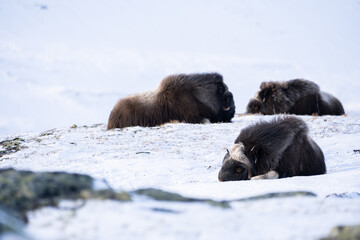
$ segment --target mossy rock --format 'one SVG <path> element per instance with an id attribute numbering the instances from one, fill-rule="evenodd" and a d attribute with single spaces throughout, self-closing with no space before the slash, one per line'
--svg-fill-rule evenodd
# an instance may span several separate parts
<path id="1" fill-rule="evenodd" d="M 94 179 L 87 175 L 66 173 L 64 172 L 43 172 L 19 171 L 12 169 L 2 169 L 0 172 L 0 187 L 1 191 L 0 198 L 0 204 L 5 207 L 12 209 L 19 214 L 24 221 L 26 221 L 26 211 L 33 210 L 46 206 L 57 206 L 60 200 L 66 199 L 70 200 L 85 199 L 112 199 L 122 201 L 127 201 L 131 200 L 130 195 L 124 192 L 120 193 L 116 192 L 109 187 L 105 189 L 95 190 L 93 188 Z"/>
<path id="2" fill-rule="evenodd" d="M 281 192 L 269 193 L 251 197 L 234 200 L 232 201 L 246 201 L 263 200 L 276 198 L 280 198 L 299 197 L 316 197 L 317 195 L 311 192 L 305 191 L 291 191 L 289 192 Z"/>
<path id="3" fill-rule="evenodd" d="M 17 214 L 9 209 L 0 206 L 0 238 L 1 240 L 1 235 L 6 233 L 11 234 L 13 234 L 19 236 L 23 236 L 26 240 L 25 235 L 23 229 L 25 225 L 24 224 L 20 219 L 19 221 Z"/>
<path id="4" fill-rule="evenodd" d="M 360 225 L 355 225 L 357 226 L 338 226 L 333 228 L 328 236 L 324 238 L 321 238 L 321 240 L 360 240 Z"/>
<path id="5" fill-rule="evenodd" d="M 25 141 L 24 139 L 20 138 L 13 138 L 15 139 L 2 141 L 0 142 L 0 146 L 4 149 L 0 151 L 0 157 L 1 157 L 8 154 L 14 153 L 18 151 L 22 148 L 21 143 Z"/>
<path id="6" fill-rule="evenodd" d="M 158 189 L 151 188 L 147 188 L 145 189 L 140 189 L 133 192 L 134 193 L 138 195 L 142 195 L 158 201 L 165 201 L 186 202 L 200 202 L 207 203 L 213 206 L 224 208 L 230 208 L 229 202 L 225 201 L 216 201 L 209 199 L 203 199 L 195 198 L 185 197 L 179 194 L 165 191 Z"/>
<path id="7" fill-rule="evenodd" d="M 278 192 L 259 195 L 246 198 L 232 200 L 226 201 L 217 201 L 210 199 L 201 199 L 197 198 L 185 197 L 179 194 L 165 191 L 159 189 L 149 188 L 144 189 L 140 189 L 132 192 L 135 193 L 133 194 L 146 196 L 152 199 L 159 201 L 164 201 L 187 202 L 202 202 L 207 203 L 213 206 L 224 208 L 230 208 L 230 203 L 233 202 L 254 201 L 259 200 L 263 200 L 277 198 L 300 197 L 306 196 L 307 197 L 316 197 L 315 193 L 303 191 L 283 192 Z"/>

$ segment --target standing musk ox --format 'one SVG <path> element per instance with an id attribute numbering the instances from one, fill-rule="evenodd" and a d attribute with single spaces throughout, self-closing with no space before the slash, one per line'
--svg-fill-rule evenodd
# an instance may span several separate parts
<path id="1" fill-rule="evenodd" d="M 235 141 L 235 143 L 227 153 L 223 160 L 222 167 L 218 175 L 219 181 L 226 181 L 282 178 L 294 176 L 303 176 L 323 174 L 326 172 L 326 168 L 322 151 L 319 147 L 308 135 L 308 129 L 306 124 L 303 120 L 293 117 L 285 117 L 283 118 L 276 118 L 269 122 L 259 122 L 242 130 L 240 134 Z"/>
<path id="2" fill-rule="evenodd" d="M 340 101 L 330 94 L 320 91 L 319 86 L 313 82 L 302 79 L 295 79 L 290 81 L 280 82 L 263 82 L 260 87 L 260 91 L 257 92 L 254 98 L 250 100 L 247 106 L 247 113 L 260 113 L 266 115 L 270 115 L 284 113 L 303 115 L 344 115 L 344 109 Z"/>
<path id="3" fill-rule="evenodd" d="M 111 112 L 107 127 L 108 129 L 129 127 L 130 126 L 139 126 L 150 127 L 173 121 L 192 123 L 217 122 L 229 122 L 234 117 L 235 109 L 232 93 L 230 92 L 221 75 L 216 73 L 205 73 L 203 74 L 185 74 L 171 75 L 164 78 L 156 90 L 140 94 L 133 95 L 119 100 Z"/>

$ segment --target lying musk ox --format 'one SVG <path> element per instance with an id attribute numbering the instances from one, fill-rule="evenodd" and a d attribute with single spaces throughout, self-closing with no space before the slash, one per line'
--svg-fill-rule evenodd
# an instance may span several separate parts
<path id="1" fill-rule="evenodd" d="M 284 82 L 263 82 L 260 87 L 260 91 L 258 91 L 254 98 L 250 100 L 247 106 L 247 113 L 260 113 L 266 115 L 270 115 L 284 113 L 303 115 L 340 115 L 344 114 L 344 110 L 340 101 L 330 94 L 320 91 L 319 86 L 313 82 L 302 79 L 295 79 Z"/>
<path id="2" fill-rule="evenodd" d="M 216 73 L 206 73 L 202 74 L 185 74 L 171 75 L 163 79 L 158 89 L 148 92 L 127 97 L 121 100 L 116 104 L 111 113 L 109 118 L 107 127 L 108 129 L 129 127 L 130 126 L 139 126 L 150 127 L 173 121 L 192 123 L 215 122 L 229 122 L 234 117 L 235 107 L 233 97 L 226 84 L 224 83 L 221 75 Z"/>
<path id="3" fill-rule="evenodd" d="M 326 173 L 326 168 L 322 151 L 319 147 L 308 135 L 308 129 L 306 124 L 303 120 L 293 117 L 285 117 L 283 118 L 276 118 L 269 122 L 259 122 L 242 130 L 240 134 L 235 141 L 235 143 L 228 151 L 223 160 L 222 167 L 218 175 L 219 181 L 229 181 L 255 179 L 265 179 L 282 178 L 294 176 L 304 176 L 322 174 Z"/>

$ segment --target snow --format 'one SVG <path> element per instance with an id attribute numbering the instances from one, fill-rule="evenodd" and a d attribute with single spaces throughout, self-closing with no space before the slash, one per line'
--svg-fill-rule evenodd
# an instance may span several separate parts
<path id="1" fill-rule="evenodd" d="M 295 191 L 313 191 L 318 197 L 300 197 L 231 203 L 231 209 L 223 209 L 199 203 L 176 203 L 160 202 L 144 198 L 136 198 L 131 204 L 111 201 L 89 201 L 82 207 L 72 210 L 68 208 L 44 208 L 31 213 L 26 232 L 35 239 L 178 239 L 250 238 L 255 239 L 316 239 L 327 234 L 334 225 L 360 224 L 360 156 L 359 151 L 360 133 L 360 105 L 358 99 L 360 68 L 360 2 L 356 0 L 304 0 L 288 1 L 282 0 L 166 1 L 66 0 L 60 1 L 2 0 L 0 6 L 0 141 L 20 137 L 26 140 L 19 152 L 0 158 L 0 167 L 11 167 L 36 171 L 64 171 L 88 174 L 97 179 L 96 188 L 104 187 L 103 179 L 116 189 L 133 190 L 145 187 L 154 187 L 188 196 L 224 200 L 238 199 L 272 192 Z M 156 89 L 161 79 L 171 73 L 220 72 L 234 97 L 237 113 L 243 113 L 249 100 L 257 91 L 262 81 L 305 78 L 316 82 L 322 90 L 335 96 L 343 103 L 347 116 L 325 117 L 300 116 L 309 126 L 311 136 L 324 152 L 327 168 L 326 175 L 258 181 L 218 182 L 217 177 L 226 148 L 230 148 L 241 129 L 260 120 L 270 120 L 272 116 L 236 116 L 232 123 L 210 124 L 167 124 L 152 128 L 133 127 L 120 130 L 107 131 L 105 125 L 110 112 L 119 98 Z M 45 136 L 40 134 L 51 128 Z M 69 128 L 76 123 L 78 128 Z"/>
<path id="2" fill-rule="evenodd" d="M 326 116 L 322 117 L 300 116 L 308 124 L 311 137 L 316 141 L 324 153 L 328 174 L 308 177 L 296 177 L 272 180 L 219 182 L 217 178 L 226 149 L 231 146 L 241 129 L 259 121 L 269 121 L 273 116 L 236 116 L 232 123 L 200 124 L 171 123 L 152 128 L 134 127 L 107 131 L 105 124 L 54 129 L 43 134 L 38 132 L 18 134 L 11 136 L 25 138 L 24 148 L 13 154 L 4 156 L 0 162 L 0 167 L 12 167 L 37 171 L 64 171 L 88 174 L 100 181 L 96 185 L 100 187 L 104 186 L 103 178 L 113 189 L 129 191 L 149 187 L 154 187 L 192 197 L 220 200 L 234 200 L 273 192 L 306 191 L 315 193 L 317 197 L 298 197 L 239 202 L 232 202 L 230 210 L 199 203 L 180 203 L 160 202 L 137 196 L 132 203 L 123 203 L 111 201 L 89 201 L 83 206 L 74 211 L 67 208 L 45 208 L 29 213 L 30 219 L 26 232 L 37 239 L 86 239 L 117 239 L 119 235 L 127 239 L 216 239 L 225 237 L 232 238 L 240 236 L 256 239 L 315 239 L 327 235 L 333 226 L 360 224 L 360 182 L 358 178 L 360 171 L 360 154 L 353 150 L 359 149 L 360 135 L 360 117 L 352 116 Z"/>

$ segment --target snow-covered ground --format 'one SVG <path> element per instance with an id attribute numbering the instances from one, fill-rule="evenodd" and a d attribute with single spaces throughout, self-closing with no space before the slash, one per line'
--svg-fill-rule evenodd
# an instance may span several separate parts
<path id="1" fill-rule="evenodd" d="M 147 187 L 154 187 L 191 197 L 206 198 L 217 200 L 231 200 L 275 192 L 300 191 L 309 191 L 315 193 L 318 197 L 296 197 L 231 203 L 231 209 L 223 209 L 200 203 L 178 203 L 160 202 L 137 197 L 133 203 L 122 203 L 110 201 L 91 201 L 77 211 L 53 208 L 45 208 L 31 213 L 27 232 L 36 239 L 106 239 L 118 239 L 120 235 L 126 239 L 211 239 L 227 238 L 232 239 L 240 237 L 255 239 L 315 239 L 328 234 L 333 226 L 360 224 L 360 144 L 360 118 L 348 116 L 302 117 L 308 124 L 311 136 L 324 151 L 328 174 L 316 176 L 257 181 L 218 182 L 217 175 L 227 148 L 232 144 L 242 128 L 261 120 L 268 121 L 272 116 L 253 116 L 237 116 L 232 123 L 210 124 L 167 124 L 153 128 L 133 127 L 120 130 L 106 130 L 105 124 L 74 128 L 54 129 L 43 134 L 37 133 L 16 134 L 12 136 L 24 139 L 23 148 L 18 152 L 4 156 L 0 162 L 0 167 L 12 167 L 37 171 L 65 171 L 89 174 L 98 179 L 106 179 L 115 190 L 134 190 Z"/>
<path id="2" fill-rule="evenodd" d="M 232 239 L 241 237 L 248 239 L 314 239 L 326 235 L 334 225 L 360 224 L 360 152 L 360 128 L 360 106 L 358 93 L 360 88 L 360 0 L 297 0 L 293 1 L 279 0 L 170 1 L 64 0 L 0 0 L 0 141 L 20 137 L 24 139 L 26 148 L 0 159 L 0 167 L 46 171 L 62 170 L 89 174 L 95 178 L 104 179 L 115 189 L 133 190 L 143 187 L 155 187 L 189 196 L 231 200 L 265 193 L 302 190 L 314 192 L 318 197 L 301 197 L 231 203 L 231 209 L 223 209 L 199 203 L 169 203 L 140 198 L 131 203 L 91 201 L 75 212 L 63 209 L 45 208 L 31 213 L 26 231 L 36 239 Z M 152 128 L 133 127 L 122 130 L 105 131 L 108 116 L 117 99 L 127 95 L 156 88 L 163 77 L 171 73 L 220 72 L 234 96 L 237 114 L 244 112 L 248 101 L 258 89 L 261 81 L 305 78 L 318 83 L 321 89 L 336 96 L 343 104 L 348 116 L 303 117 L 310 129 L 310 134 L 324 151 L 328 171 L 327 175 L 259 181 L 218 182 L 217 177 L 226 148 L 231 145 L 242 128 L 261 119 L 267 120 L 272 117 L 250 116 L 237 116 L 232 123 L 199 125 L 185 124 L 169 124 Z M 54 129 L 42 137 L 40 133 L 48 129 Z M 341 198 L 332 195 L 345 193 Z M 76 123 L 78 128 L 69 128 Z"/>

